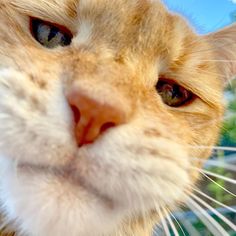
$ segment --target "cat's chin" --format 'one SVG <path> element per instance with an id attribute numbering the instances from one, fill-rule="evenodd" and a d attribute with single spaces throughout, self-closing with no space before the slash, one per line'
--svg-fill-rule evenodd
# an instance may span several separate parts
<path id="1" fill-rule="evenodd" d="M 113 142 L 108 145 L 104 145 L 109 142 L 109 135 L 94 144 L 78 149 L 77 156 L 72 164 L 63 168 L 59 167 L 52 167 L 23 162 L 18 164 L 16 170 L 12 159 L 1 159 L 1 175 L 3 179 L 1 182 L 1 201 L 5 203 L 3 207 L 9 220 L 15 222 L 17 229 L 31 236 L 38 235 L 49 236 L 53 235 L 62 236 L 66 235 L 75 236 L 87 236 L 114 235 L 114 232 L 119 228 L 123 221 L 133 215 L 138 215 L 144 211 L 148 212 L 166 200 L 166 204 L 173 205 L 177 200 L 181 198 L 183 189 L 189 182 L 187 174 L 184 169 L 180 168 L 176 173 L 178 180 L 176 178 L 175 184 L 168 189 L 164 181 L 156 179 L 155 175 L 158 171 L 163 173 L 167 167 L 171 172 L 172 162 L 167 161 L 165 166 L 160 165 L 158 159 L 151 159 L 144 162 L 137 155 L 133 156 L 133 152 L 129 152 L 123 142 L 119 141 Z M 182 152 L 176 153 L 176 158 L 183 157 L 185 153 Z M 161 146 L 163 141 L 161 138 L 155 146 Z M 127 160 L 120 155 L 121 153 L 129 158 L 129 166 Z M 112 150 L 112 144 L 118 148 L 117 152 Z M 126 140 L 127 144 L 131 141 Z M 165 197 L 168 193 L 168 199 Z"/>
<path id="2" fill-rule="evenodd" d="M 73 236 L 96 236 L 113 234 L 114 230 L 120 225 L 122 220 L 126 214 L 124 208 L 118 205 L 110 199 L 83 183 L 77 178 L 77 182 L 70 180 L 66 177 L 60 176 L 40 166 L 34 166 L 27 163 L 23 163 L 18 166 L 17 174 L 9 171 L 5 171 L 5 179 L 1 183 L 1 201 L 5 203 L 2 207 L 6 215 L 7 219 L 17 230 L 25 235 L 49 236 L 53 235 L 62 236 L 68 235 Z M 9 161 L 6 166 L 10 167 L 11 163 Z"/>

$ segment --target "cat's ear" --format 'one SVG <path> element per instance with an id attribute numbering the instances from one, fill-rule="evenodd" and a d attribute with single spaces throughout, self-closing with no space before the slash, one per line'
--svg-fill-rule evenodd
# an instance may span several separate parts
<path id="1" fill-rule="evenodd" d="M 209 41 L 213 48 L 213 51 L 215 55 L 215 59 L 220 70 L 220 72 L 224 78 L 224 80 L 227 84 L 230 80 L 236 77 L 236 23 L 219 31 L 208 35 L 206 37 Z"/>

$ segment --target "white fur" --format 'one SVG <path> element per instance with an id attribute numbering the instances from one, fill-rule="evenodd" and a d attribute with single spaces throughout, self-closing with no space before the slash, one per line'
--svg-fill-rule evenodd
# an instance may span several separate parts
<path id="1" fill-rule="evenodd" d="M 89 21 L 85 20 L 83 20 L 79 26 L 79 30 L 77 35 L 75 39 L 74 38 L 74 43 L 79 45 L 88 44 L 89 44 L 91 38 L 93 26 L 92 25 Z"/>

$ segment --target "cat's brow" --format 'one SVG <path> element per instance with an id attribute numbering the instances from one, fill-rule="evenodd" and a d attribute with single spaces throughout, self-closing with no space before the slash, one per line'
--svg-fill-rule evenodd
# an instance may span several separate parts
<path id="1" fill-rule="evenodd" d="M 175 78 L 174 80 L 179 84 L 187 89 L 191 91 L 200 98 L 206 103 L 214 107 L 216 104 L 218 107 L 218 102 L 216 101 L 220 101 L 222 98 L 220 91 L 220 83 L 217 82 L 219 81 L 211 80 L 208 78 L 211 73 L 206 71 L 204 76 L 195 77 L 191 76 L 192 71 L 190 71 L 190 74 L 185 76 L 179 76 L 176 74 L 171 74 L 173 73 L 167 74 L 171 78 Z M 219 88 L 219 90 L 216 90 L 215 87 Z M 216 76 L 218 74 L 212 74 Z"/>
<path id="2" fill-rule="evenodd" d="M 63 23 L 70 22 L 76 17 L 79 0 L 50 0 L 46 1 L 38 0 L 9 0 L 7 3 L 19 11 L 24 14 L 49 20 L 53 22 Z"/>
<path id="3" fill-rule="evenodd" d="M 66 0 L 66 7 L 67 5 L 66 10 L 69 17 L 74 18 L 77 16 L 77 11 L 79 3 L 80 0 Z"/>

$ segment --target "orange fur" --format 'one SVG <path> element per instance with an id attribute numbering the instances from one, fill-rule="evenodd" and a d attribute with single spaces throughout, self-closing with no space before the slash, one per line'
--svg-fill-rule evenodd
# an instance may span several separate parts
<path id="1" fill-rule="evenodd" d="M 170 14 L 159 1 L 137 0 L 60 0 L 40 1 L 18 0 L 4 0 L 0 5 L 0 68 L 8 67 L 24 73 L 29 79 L 25 88 L 19 89 L 15 95 L 19 100 L 23 98 L 27 104 L 31 104 L 31 109 L 36 111 L 43 117 L 47 112 L 45 97 L 49 95 L 55 83 L 62 81 L 65 93 L 75 86 L 79 86 L 83 92 L 100 102 L 126 109 L 127 123 L 132 125 L 133 121 L 137 119 L 140 124 L 140 130 L 145 138 L 165 138 L 179 144 L 188 155 L 205 159 L 209 157 L 211 150 L 192 148 L 192 146 L 214 146 L 218 138 L 223 111 L 223 79 L 230 79 L 235 75 L 236 69 L 234 62 L 225 63 L 223 67 L 216 60 L 235 60 L 236 50 L 235 43 L 236 29 L 235 25 L 218 33 L 206 36 L 198 36 L 179 15 Z M 67 27 L 74 35 L 74 40 L 71 46 L 67 48 L 58 48 L 51 51 L 43 48 L 31 37 L 29 29 L 29 16 L 37 17 L 41 19 Z M 170 108 L 163 104 L 155 89 L 158 77 L 172 79 L 195 94 L 197 98 L 189 104 L 178 109 Z M 126 236 L 131 235 L 141 236 L 150 235 L 154 224 L 158 222 L 158 216 L 153 210 L 147 212 L 145 221 L 140 214 L 125 218 L 122 225 L 116 230 L 116 235 Z M 84 21 L 91 25 L 89 40 L 79 44 L 80 25 Z M 158 149 L 145 147 L 138 149 L 138 145 L 128 148 L 139 154 L 149 152 L 154 156 L 159 153 Z M 191 184 L 195 184 L 199 177 L 199 173 L 191 169 L 189 173 Z M 169 207 L 174 210 L 183 199 Z M 151 125 L 143 125 L 144 120 L 149 121 Z"/>

